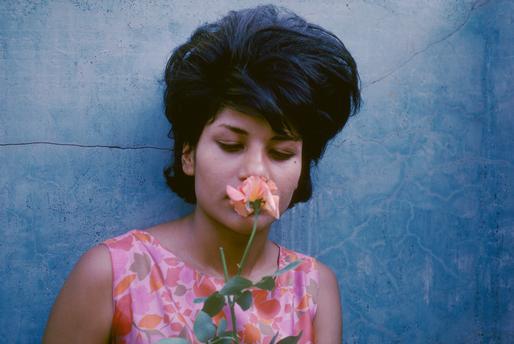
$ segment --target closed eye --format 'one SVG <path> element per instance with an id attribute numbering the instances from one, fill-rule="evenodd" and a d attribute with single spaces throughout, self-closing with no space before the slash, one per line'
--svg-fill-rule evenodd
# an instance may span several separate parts
<path id="1" fill-rule="evenodd" d="M 272 150 L 270 153 L 271 157 L 276 160 L 281 161 L 285 161 L 291 159 L 295 155 L 294 153 L 278 151 L 276 150 Z"/>
<path id="2" fill-rule="evenodd" d="M 237 143 L 229 143 L 218 141 L 217 142 L 218 145 L 223 151 L 231 153 L 232 152 L 237 152 L 243 149 L 244 148 L 243 144 Z"/>

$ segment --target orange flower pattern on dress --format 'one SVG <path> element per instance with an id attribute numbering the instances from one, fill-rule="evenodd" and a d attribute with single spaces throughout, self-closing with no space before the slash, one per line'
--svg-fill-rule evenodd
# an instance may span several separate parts
<path id="1" fill-rule="evenodd" d="M 110 252 L 113 270 L 113 291 L 114 313 L 112 321 L 112 343 L 154 343 L 164 338 L 182 337 L 194 344 L 198 343 L 194 336 L 193 326 L 196 316 L 202 307 L 202 303 L 194 303 L 195 298 L 207 296 L 224 285 L 224 279 L 201 273 L 189 266 L 172 253 L 164 248 L 149 232 L 134 230 L 104 242 Z M 274 335 L 279 332 L 279 339 L 304 331 L 299 343 L 304 344 L 314 343 L 312 326 L 317 307 L 316 303 L 319 275 L 316 259 L 279 246 L 280 250 L 278 268 L 283 268 L 289 263 L 302 258 L 304 263 L 276 278 L 276 288 L 272 291 L 252 289 L 254 302 L 251 308 L 245 312 L 236 306 L 237 329 L 243 343 L 269 343 Z M 229 307 L 225 308 L 213 318 L 217 325 L 222 318 L 228 322 L 228 328 L 232 329 Z"/>
<path id="2" fill-rule="evenodd" d="M 250 176 L 243 181 L 237 188 L 227 185 L 226 190 L 227 194 L 234 209 L 240 216 L 247 217 L 255 212 L 250 203 L 261 200 L 263 209 L 278 220 L 279 216 L 279 199 L 277 185 L 271 180 L 266 180 L 264 177 Z"/>

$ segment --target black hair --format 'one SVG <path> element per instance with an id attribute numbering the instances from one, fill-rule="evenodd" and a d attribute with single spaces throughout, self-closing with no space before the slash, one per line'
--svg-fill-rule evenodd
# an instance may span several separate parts
<path id="1" fill-rule="evenodd" d="M 313 192 L 310 171 L 311 165 L 316 165 L 323 153 L 329 140 L 342 130 L 349 117 L 357 112 L 361 103 L 359 77 L 355 61 L 343 44 L 335 35 L 319 26 L 308 22 L 287 9 L 267 5 L 238 11 L 232 11 L 216 22 L 203 25 L 196 29 L 188 41 L 176 48 L 167 63 L 165 74 L 166 87 L 164 97 L 166 116 L 172 126 L 169 137 L 174 139 L 173 161 L 164 171 L 167 185 L 188 203 L 195 203 L 194 178 L 183 173 L 181 157 L 184 144 L 195 147 L 206 124 L 213 120 L 219 110 L 228 107 L 252 115 L 263 116 L 270 124 L 273 130 L 280 134 L 296 132 L 303 142 L 302 170 L 298 187 L 293 195 L 290 206 L 309 200 Z"/>

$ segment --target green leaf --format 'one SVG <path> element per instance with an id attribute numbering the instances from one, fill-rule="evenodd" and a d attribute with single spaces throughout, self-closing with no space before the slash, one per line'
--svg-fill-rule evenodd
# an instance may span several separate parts
<path id="1" fill-rule="evenodd" d="M 177 337 L 175 338 L 168 338 L 159 340 L 156 344 L 189 344 L 189 343 L 186 339 Z"/>
<path id="2" fill-rule="evenodd" d="M 225 295 L 235 295 L 241 292 L 243 289 L 248 288 L 252 286 L 252 282 L 249 280 L 240 276 L 234 276 L 227 281 L 223 287 L 219 292 L 220 294 Z"/>
<path id="3" fill-rule="evenodd" d="M 203 311 L 212 317 L 219 313 L 225 304 L 225 298 L 217 292 L 211 294 L 206 300 L 202 310 Z"/>
<path id="4" fill-rule="evenodd" d="M 252 293 L 248 290 L 240 294 L 235 297 L 235 300 L 238 305 L 245 311 L 251 307 L 252 303 Z"/>
<path id="5" fill-rule="evenodd" d="M 217 330 L 217 335 L 220 336 L 221 336 L 223 332 L 225 332 L 227 326 L 227 322 L 223 317 L 219 322 Z"/>
<path id="6" fill-rule="evenodd" d="M 275 277 L 280 275 L 286 272 L 295 268 L 303 262 L 303 259 L 299 259 L 289 264 L 285 267 L 282 269 L 276 271 L 273 275 Z"/>
<path id="7" fill-rule="evenodd" d="M 206 312 L 200 311 L 197 316 L 195 320 L 194 327 L 194 332 L 196 337 L 200 342 L 205 343 L 216 335 L 216 328 L 212 322 L 211 318 Z"/>
<path id="8" fill-rule="evenodd" d="M 272 291 L 275 287 L 275 281 L 273 277 L 271 276 L 264 276 L 261 280 L 254 285 L 256 287 L 260 289 Z"/>
<path id="9" fill-rule="evenodd" d="M 297 344 L 301 337 L 303 331 L 299 331 L 301 332 L 296 336 L 289 336 L 280 340 L 277 344 Z"/>

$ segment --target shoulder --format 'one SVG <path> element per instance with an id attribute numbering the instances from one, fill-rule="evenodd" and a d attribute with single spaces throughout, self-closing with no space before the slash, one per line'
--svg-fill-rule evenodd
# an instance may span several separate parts
<path id="1" fill-rule="evenodd" d="M 52 309 L 48 322 L 43 342 L 48 343 L 75 342 L 79 337 L 85 342 L 103 342 L 108 341 L 113 311 L 112 302 L 112 269 L 108 249 L 103 245 L 99 245 L 92 248 L 81 257 L 73 269 L 65 283 Z"/>
<path id="2" fill-rule="evenodd" d="M 93 277 L 98 281 L 90 281 L 93 283 L 107 282 L 111 280 L 112 270 L 108 248 L 104 244 L 99 244 L 86 252 L 79 260 L 72 273 L 79 275 L 83 275 L 84 278 Z"/>
<path id="3" fill-rule="evenodd" d="M 105 245 L 100 244 L 87 251 L 79 260 L 67 279 L 63 288 L 62 292 L 66 292 L 72 296 L 82 293 L 86 293 L 92 302 L 96 300 L 103 302 L 108 300 L 110 305 L 112 282 L 112 266 L 109 251 Z"/>
<path id="4" fill-rule="evenodd" d="M 319 275 L 320 289 L 329 288 L 333 289 L 334 288 L 338 289 L 338 283 L 337 278 L 335 274 L 332 270 L 331 268 L 317 260 L 316 259 L 317 268 L 318 266 Z"/>
<path id="5" fill-rule="evenodd" d="M 317 311 L 314 323 L 316 338 L 325 342 L 335 343 L 341 341 L 342 333 L 342 322 L 341 305 L 339 287 L 336 275 L 328 266 L 318 261 L 319 279 L 319 289 L 317 301 Z"/>
<path id="6" fill-rule="evenodd" d="M 92 287 L 99 288 L 101 289 L 91 290 L 92 293 L 96 293 L 102 291 L 110 291 L 112 284 L 112 266 L 109 252 L 106 246 L 102 244 L 100 244 L 90 249 L 83 255 L 81 257 L 72 271 L 64 287 L 74 287 L 81 288 Z"/>
<path id="7" fill-rule="evenodd" d="M 101 287 L 110 288 L 112 284 L 112 269 L 109 251 L 105 245 L 100 244 L 92 248 L 82 255 L 74 267 L 64 285 L 62 292 L 78 289 L 84 289 L 90 287 Z"/>

